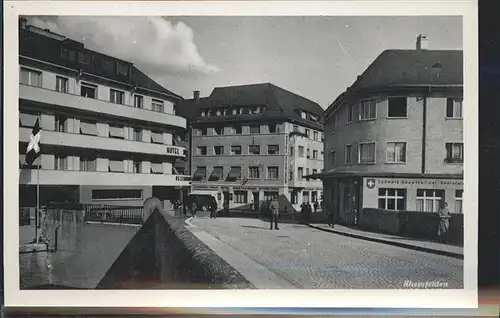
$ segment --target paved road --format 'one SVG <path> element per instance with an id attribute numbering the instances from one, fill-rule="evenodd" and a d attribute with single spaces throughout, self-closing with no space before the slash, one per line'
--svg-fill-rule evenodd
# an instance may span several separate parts
<path id="1" fill-rule="evenodd" d="M 260 220 L 229 218 L 210 219 L 204 218 L 196 218 L 190 221 L 197 228 L 207 232 L 231 247 L 299 288 L 316 289 L 340 288 L 347 289 L 387 288 L 394 289 L 403 288 L 406 280 L 414 283 L 430 281 L 442 283 L 441 287 L 453 288 L 463 288 L 463 260 L 456 259 L 353 238 L 317 230 L 298 224 L 280 224 L 280 230 L 269 230 L 269 224 Z"/>

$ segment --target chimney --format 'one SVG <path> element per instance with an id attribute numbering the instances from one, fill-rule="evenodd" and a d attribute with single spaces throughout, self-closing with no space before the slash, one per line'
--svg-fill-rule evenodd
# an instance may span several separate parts
<path id="1" fill-rule="evenodd" d="M 200 91 L 196 90 L 193 93 L 193 97 L 196 103 L 198 103 L 200 98 Z"/>
<path id="2" fill-rule="evenodd" d="M 421 34 L 417 37 L 416 46 L 416 50 L 427 50 L 428 48 L 428 41 L 426 36 Z"/>
<path id="3" fill-rule="evenodd" d="M 19 24 L 20 28 L 25 29 L 26 29 L 27 25 L 27 19 L 25 18 L 20 18 L 19 20 Z"/>

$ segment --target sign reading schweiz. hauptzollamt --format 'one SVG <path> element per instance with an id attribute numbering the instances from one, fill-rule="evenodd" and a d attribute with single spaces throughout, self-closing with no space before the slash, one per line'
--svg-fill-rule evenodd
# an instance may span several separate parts
<path id="1" fill-rule="evenodd" d="M 456 187 L 463 187 L 463 180 L 457 179 L 428 179 L 396 178 L 366 178 L 367 181 L 365 183 L 369 189 L 377 186 L 397 185 L 402 186 L 433 186 Z"/>

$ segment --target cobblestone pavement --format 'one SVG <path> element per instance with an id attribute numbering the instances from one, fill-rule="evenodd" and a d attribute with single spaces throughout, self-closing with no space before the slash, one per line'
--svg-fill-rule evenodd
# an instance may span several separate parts
<path id="1" fill-rule="evenodd" d="M 207 218 L 196 218 L 190 221 L 195 226 L 205 231 L 300 288 L 313 289 L 343 288 L 356 289 L 379 288 L 398 289 L 405 288 L 405 280 L 412 283 L 429 282 L 439 283 L 442 288 L 463 288 L 463 261 L 458 259 L 362 240 L 316 230 L 300 224 L 280 224 L 280 230 L 269 230 L 269 223 L 254 219 L 220 218 L 214 220 Z"/>

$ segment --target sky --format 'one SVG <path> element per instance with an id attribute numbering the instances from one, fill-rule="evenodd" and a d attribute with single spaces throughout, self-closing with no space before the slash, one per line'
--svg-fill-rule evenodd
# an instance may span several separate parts
<path id="1" fill-rule="evenodd" d="M 256 17 L 205 16 L 189 17 L 139 17 L 57 16 L 29 17 L 28 22 L 84 43 L 87 48 L 129 61 L 166 88 L 186 98 L 192 98 L 193 90 L 199 90 L 202 97 L 209 95 L 215 87 L 261 83 L 269 82 L 303 96 L 317 103 L 325 109 L 386 49 L 414 49 L 417 36 L 422 33 L 428 37 L 429 49 L 463 49 L 462 17 Z"/>

